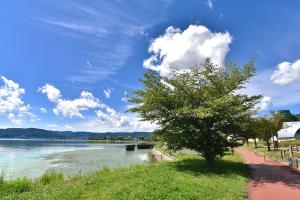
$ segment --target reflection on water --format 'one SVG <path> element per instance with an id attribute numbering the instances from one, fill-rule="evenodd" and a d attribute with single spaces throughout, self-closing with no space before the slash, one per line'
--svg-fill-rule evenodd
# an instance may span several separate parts
<path id="1" fill-rule="evenodd" d="M 125 149 L 124 144 L 114 144 L 92 143 L 84 141 L 65 141 L 43 140 L 6 140 L 0 139 L 0 171 L 4 171 L 7 179 L 11 179 L 24 176 L 32 178 L 37 177 L 47 171 L 52 171 L 61 172 L 68 176 L 74 174 L 92 172 L 100 169 L 105 166 L 110 167 L 128 166 L 139 163 L 148 161 L 147 154 L 147 150 L 139 150 L 127 152 Z"/>

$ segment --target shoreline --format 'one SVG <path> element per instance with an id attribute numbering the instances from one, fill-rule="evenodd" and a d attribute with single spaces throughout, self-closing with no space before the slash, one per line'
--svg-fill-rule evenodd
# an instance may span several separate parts
<path id="1" fill-rule="evenodd" d="M 108 140 L 102 140 L 84 139 L 54 139 L 34 138 L 0 138 L 0 141 L 60 141 L 64 142 L 63 141 L 86 142 L 104 143 L 108 143 L 115 144 L 115 143 L 120 144 L 130 144 L 135 142 L 136 141 L 124 140 L 112 140 L 114 141 Z"/>
<path id="2" fill-rule="evenodd" d="M 169 161 L 173 161 L 177 159 L 172 156 L 163 152 L 158 149 L 154 147 L 154 148 L 150 150 L 147 154 L 150 162 L 154 162 Z"/>

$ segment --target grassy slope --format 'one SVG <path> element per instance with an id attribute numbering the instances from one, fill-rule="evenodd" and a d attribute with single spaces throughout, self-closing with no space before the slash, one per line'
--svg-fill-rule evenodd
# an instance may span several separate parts
<path id="1" fill-rule="evenodd" d="M 187 154 L 175 155 L 181 158 L 180 160 L 173 162 L 137 165 L 129 168 L 121 168 L 113 170 L 105 169 L 98 172 L 87 175 L 78 176 L 67 180 L 63 180 L 62 176 L 51 174 L 45 175 L 38 180 L 34 181 L 29 181 L 25 179 L 8 182 L 0 182 L 0 199 L 59 199 L 136 199 L 161 199 L 165 200 L 188 199 L 245 199 L 247 186 L 247 171 L 246 167 L 242 162 L 242 158 L 237 154 L 231 156 L 227 156 L 222 160 L 218 161 L 216 169 L 212 170 L 208 170 L 204 161 L 194 154 L 189 153 Z"/>

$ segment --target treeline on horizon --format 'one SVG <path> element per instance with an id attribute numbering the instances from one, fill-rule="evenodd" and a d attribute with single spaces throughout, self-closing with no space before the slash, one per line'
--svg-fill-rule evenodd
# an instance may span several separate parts
<path id="1" fill-rule="evenodd" d="M 142 138 L 146 138 L 144 139 L 150 138 L 151 134 L 150 132 L 107 132 L 101 133 L 87 132 L 83 132 L 61 131 L 56 131 L 40 129 L 32 128 L 10 128 L 6 129 L 0 129 L 0 138 L 9 138 L 32 139 L 80 139 L 103 140 L 124 140 L 136 138 L 137 139 Z"/>

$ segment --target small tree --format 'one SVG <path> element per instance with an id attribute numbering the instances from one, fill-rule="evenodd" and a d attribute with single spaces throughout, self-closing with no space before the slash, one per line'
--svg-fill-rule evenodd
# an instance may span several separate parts
<path id="1" fill-rule="evenodd" d="M 271 150 L 270 145 L 271 145 L 270 140 L 272 138 L 273 145 L 274 151 L 276 147 L 275 143 L 274 136 L 277 136 L 277 132 L 283 127 L 284 116 L 281 115 L 283 114 L 272 112 L 271 111 L 271 115 L 267 117 L 262 117 L 258 119 L 258 122 L 257 129 L 259 132 L 259 137 L 265 141 L 267 145 L 268 151 L 270 151 Z"/>
<path id="2" fill-rule="evenodd" d="M 241 131 L 240 132 L 243 136 L 247 143 L 248 145 L 248 140 L 251 139 L 253 139 L 254 140 L 255 148 L 257 148 L 257 144 L 256 140 L 259 136 L 260 135 L 260 131 L 258 127 L 259 125 L 258 119 L 254 117 L 251 116 L 246 122 L 242 123 L 241 127 Z"/>
<path id="3" fill-rule="evenodd" d="M 229 64 L 223 68 L 213 65 L 208 59 L 200 68 L 196 68 L 186 72 L 171 71 L 170 75 L 166 76 L 161 76 L 156 71 L 148 70 L 143 77 L 145 78 L 141 80 L 144 86 L 141 90 L 135 91 L 134 96 L 130 97 L 130 102 L 134 103 L 138 106 L 129 110 L 139 113 L 142 120 L 154 122 L 160 127 L 153 133 L 158 135 L 166 141 L 173 144 L 175 140 L 177 146 L 190 148 L 199 152 L 206 160 L 210 167 L 214 166 L 215 160 L 223 156 L 226 151 L 239 145 L 238 140 L 242 139 L 240 132 L 242 123 L 246 121 L 248 117 L 253 115 L 255 105 L 260 96 L 248 96 L 237 93 L 249 79 L 256 74 L 252 61 L 240 68 L 234 64 Z"/>
<path id="4" fill-rule="evenodd" d="M 140 136 L 139 139 L 140 141 L 144 141 L 145 139 L 145 137 L 144 136 Z"/>
<path id="5" fill-rule="evenodd" d="M 132 141 L 133 140 L 132 136 L 128 136 L 127 139 L 128 141 Z"/>
<path id="6" fill-rule="evenodd" d="M 271 112 L 271 116 L 270 119 L 271 123 L 272 135 L 273 148 L 275 151 L 277 144 L 276 146 L 274 138 L 276 136 L 277 138 L 278 134 L 278 131 L 283 128 L 283 123 L 285 119 L 284 115 L 283 115 L 279 112 L 275 113 L 277 112 Z"/>

